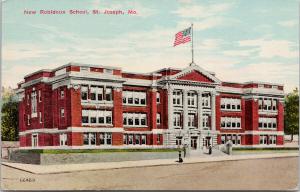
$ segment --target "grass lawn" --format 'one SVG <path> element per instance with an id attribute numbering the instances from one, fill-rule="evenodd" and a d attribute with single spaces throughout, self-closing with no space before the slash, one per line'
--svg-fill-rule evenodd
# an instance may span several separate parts
<path id="1" fill-rule="evenodd" d="M 35 153 L 54 154 L 58 154 L 75 153 L 103 153 L 122 152 L 176 152 L 179 150 L 177 149 L 34 149 L 32 150 L 22 150 L 22 152 L 27 153 Z"/>
<path id="2" fill-rule="evenodd" d="M 254 154 L 271 153 L 299 153 L 299 149 L 297 148 L 233 148 L 233 154 Z"/>

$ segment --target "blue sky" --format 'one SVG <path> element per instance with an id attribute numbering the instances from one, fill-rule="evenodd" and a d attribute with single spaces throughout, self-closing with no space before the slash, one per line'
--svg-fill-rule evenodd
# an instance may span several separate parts
<path id="1" fill-rule="evenodd" d="M 284 83 L 286 93 L 298 85 L 299 78 L 298 37 L 298 10 L 299 2 L 294 0 L 254 0 L 250 1 L 242 0 L 223 1 L 177 0 L 134 0 L 129 1 L 123 0 L 61 0 L 57 1 L 35 0 L 3 0 L 3 51 L 2 82 L 4 86 L 16 87 L 17 83 L 27 74 L 39 69 L 52 68 L 71 62 L 77 62 L 122 67 L 124 71 L 149 72 L 165 67 L 185 68 L 191 61 L 190 44 L 173 47 L 174 36 L 177 32 L 186 28 L 193 22 L 194 30 L 195 63 L 207 70 L 216 72 L 217 77 L 224 81 L 244 82 L 253 80 L 267 82 Z M 24 10 L 67 10 L 71 9 L 88 10 L 125 10 L 131 9 L 137 11 L 137 15 L 39 15 L 24 15 Z"/>

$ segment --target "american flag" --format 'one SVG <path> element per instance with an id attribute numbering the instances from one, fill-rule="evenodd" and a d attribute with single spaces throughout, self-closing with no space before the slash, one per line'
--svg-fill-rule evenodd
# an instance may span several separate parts
<path id="1" fill-rule="evenodd" d="M 177 33 L 175 36 L 174 47 L 177 45 L 186 43 L 191 41 L 191 27 L 190 27 L 186 29 Z"/>

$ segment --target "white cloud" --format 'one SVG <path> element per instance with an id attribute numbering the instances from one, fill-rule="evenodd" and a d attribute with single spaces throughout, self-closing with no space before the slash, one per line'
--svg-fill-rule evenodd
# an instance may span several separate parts
<path id="1" fill-rule="evenodd" d="M 294 27 L 298 25 L 298 21 L 296 20 L 285 20 L 287 21 L 282 21 L 278 23 L 280 25 L 284 27 Z"/>
<path id="2" fill-rule="evenodd" d="M 229 56 L 233 56 L 242 57 L 249 56 L 254 53 L 257 52 L 257 49 L 249 49 L 247 50 L 233 50 L 223 51 L 223 54 Z"/>
<path id="3" fill-rule="evenodd" d="M 263 58 L 271 58 L 277 56 L 287 58 L 294 58 L 298 57 L 298 48 L 296 44 L 286 40 L 268 40 L 260 39 L 257 39 L 253 40 L 245 40 L 239 41 L 239 45 L 242 47 L 254 47 L 258 48 L 259 52 L 259 56 Z"/>
<path id="4" fill-rule="evenodd" d="M 181 6 L 175 11 L 172 12 L 180 17 L 185 18 L 205 18 L 217 15 L 230 9 L 234 5 L 231 3 L 224 3 L 205 5 L 200 5 L 199 3 L 195 4 L 193 4 L 189 3 L 184 6 Z"/>

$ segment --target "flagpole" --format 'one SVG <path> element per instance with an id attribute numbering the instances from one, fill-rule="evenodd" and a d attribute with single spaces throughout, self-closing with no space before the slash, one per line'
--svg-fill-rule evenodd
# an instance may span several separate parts
<path id="1" fill-rule="evenodd" d="M 191 64 L 195 63 L 194 62 L 194 54 L 193 41 L 193 23 L 191 24 L 192 36 L 191 34 L 192 38 L 191 46 L 192 56 L 192 63 Z"/>

